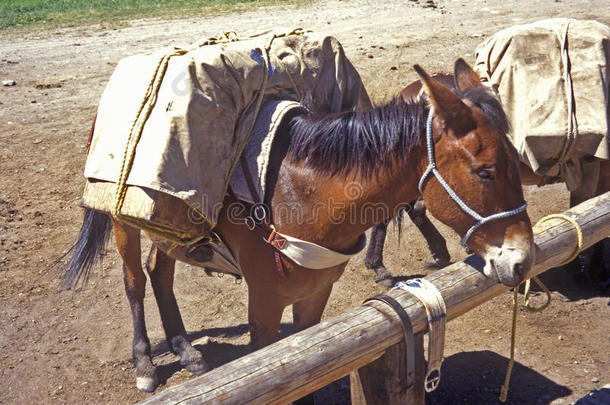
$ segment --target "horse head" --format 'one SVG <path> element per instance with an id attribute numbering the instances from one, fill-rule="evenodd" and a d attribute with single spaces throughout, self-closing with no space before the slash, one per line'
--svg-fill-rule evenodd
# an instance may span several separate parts
<path id="1" fill-rule="evenodd" d="M 420 77 L 431 108 L 428 120 L 428 160 L 424 159 L 420 188 L 427 206 L 435 217 L 448 225 L 463 237 L 462 242 L 483 258 L 486 263 L 484 269 L 485 275 L 508 286 L 516 286 L 525 278 L 533 263 L 534 253 L 533 235 L 529 218 L 525 210 L 525 205 L 519 173 L 519 164 L 517 155 L 507 136 L 508 122 L 500 104 L 493 94 L 483 87 L 476 74 L 464 60 L 460 59 L 455 64 L 455 92 L 432 78 L 419 66 L 414 66 Z"/>

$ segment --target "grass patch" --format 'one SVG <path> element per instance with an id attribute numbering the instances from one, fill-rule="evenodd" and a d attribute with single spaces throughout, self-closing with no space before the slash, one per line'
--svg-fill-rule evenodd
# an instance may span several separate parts
<path id="1" fill-rule="evenodd" d="M 249 7 L 260 5 L 279 4 L 279 0 L 0 0 L 0 30 L 12 27 L 35 26 L 73 26 L 93 23 L 112 22 L 130 19 L 148 18 L 155 17 L 174 18 L 188 16 L 194 16 L 231 9 Z"/>

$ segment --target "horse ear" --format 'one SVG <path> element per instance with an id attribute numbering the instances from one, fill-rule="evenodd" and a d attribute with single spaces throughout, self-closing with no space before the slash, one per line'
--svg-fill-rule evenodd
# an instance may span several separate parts
<path id="1" fill-rule="evenodd" d="M 456 88 L 460 90 L 460 91 L 464 91 L 474 87 L 481 87 L 482 85 L 481 81 L 476 73 L 464 59 L 460 58 L 456 60 L 454 66 L 455 80 Z"/>
<path id="2" fill-rule="evenodd" d="M 414 68 L 420 77 L 430 103 L 434 109 L 434 112 L 444 120 L 446 127 L 451 128 L 456 135 L 462 135 L 467 133 L 476 127 L 476 123 L 472 115 L 471 109 L 452 91 L 448 87 L 433 79 L 418 65 L 414 65 Z"/>

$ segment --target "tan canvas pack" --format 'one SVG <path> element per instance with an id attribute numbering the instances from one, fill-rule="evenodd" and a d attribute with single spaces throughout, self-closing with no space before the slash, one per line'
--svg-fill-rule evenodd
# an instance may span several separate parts
<path id="1" fill-rule="evenodd" d="M 593 156 L 600 159 L 610 159 L 608 143 L 610 56 L 610 27 L 594 21 L 584 21 L 569 19 L 549 19 L 530 24 L 514 26 L 494 34 L 477 48 L 475 69 L 484 82 L 493 87 L 499 95 L 512 127 L 511 136 L 523 162 L 540 175 L 565 181 L 570 191 L 579 188 L 584 180 L 582 171 L 584 166 L 579 156 Z"/>
<path id="2" fill-rule="evenodd" d="M 120 61 L 102 96 L 85 171 L 87 182 L 82 203 L 87 207 L 111 213 L 116 217 L 180 243 L 186 243 L 207 233 L 215 226 L 232 172 L 245 145 L 263 101 L 278 99 L 296 101 L 309 94 L 314 109 L 325 113 L 370 108 L 370 101 L 358 74 L 346 56 L 339 42 L 333 37 L 294 30 L 270 32 L 239 41 L 233 33 L 182 49 L 164 49 L 151 54 L 131 56 Z"/>

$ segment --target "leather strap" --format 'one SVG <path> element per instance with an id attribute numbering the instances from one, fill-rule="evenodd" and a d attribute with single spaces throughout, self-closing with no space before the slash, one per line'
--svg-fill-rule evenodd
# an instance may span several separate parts
<path id="1" fill-rule="evenodd" d="M 406 345 L 406 370 L 407 374 L 406 379 L 406 384 L 407 388 L 415 384 L 415 346 L 413 328 L 409 316 L 400 304 L 392 297 L 384 294 L 380 294 L 365 300 L 364 303 L 365 305 L 373 301 L 380 301 L 391 307 L 398 316 L 400 320 Z"/>
<path id="2" fill-rule="evenodd" d="M 248 188 L 255 203 L 263 203 L 262 198 L 258 194 L 258 192 L 254 183 L 254 180 L 250 170 L 246 159 L 244 153 L 240 157 L 240 162 L 245 178 Z"/>
<path id="3" fill-rule="evenodd" d="M 429 333 L 428 346 L 428 360 L 425 381 L 425 388 L 426 392 L 431 392 L 435 390 L 440 383 L 441 375 L 441 368 L 443 360 L 446 315 L 446 307 L 441 293 L 430 281 L 424 278 L 415 278 L 409 280 L 396 283 L 395 288 L 406 291 L 414 295 L 424 306 L 428 319 L 428 329 Z"/>
<path id="4" fill-rule="evenodd" d="M 279 251 L 285 247 L 286 241 L 282 236 L 278 234 L 273 226 L 269 223 L 270 212 L 268 212 L 263 205 L 263 200 L 258 194 L 253 177 L 246 160 L 243 154 L 240 157 L 240 162 L 245 179 L 255 205 L 255 211 L 257 206 L 264 211 L 263 219 L 250 216 L 246 218 L 246 224 L 248 228 L 256 232 L 272 247 L 273 251 L 274 261 L 277 273 L 282 281 L 286 281 L 286 276 L 283 267 Z M 231 193 L 234 198 L 234 193 Z"/>

